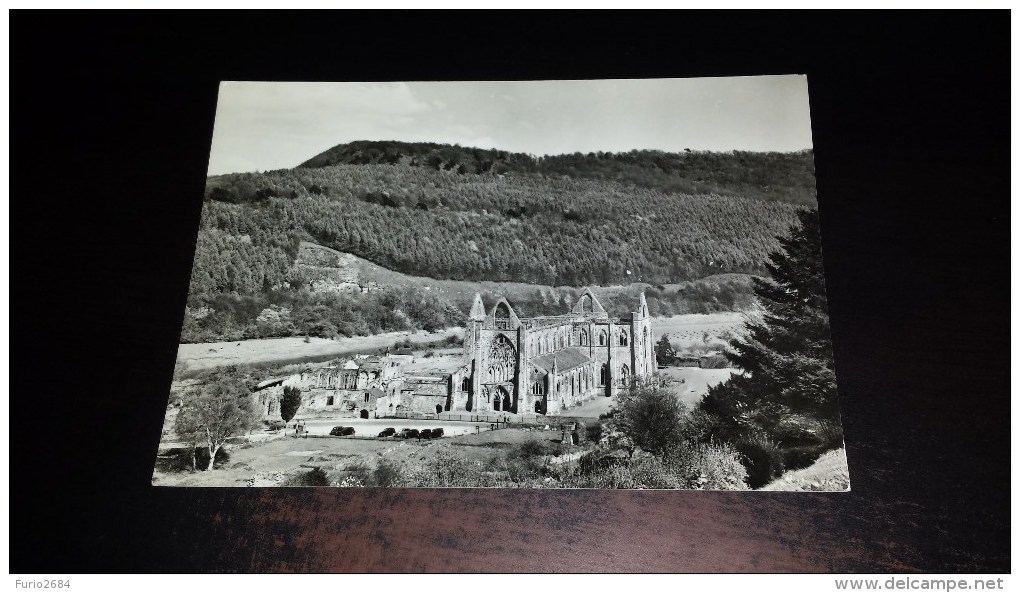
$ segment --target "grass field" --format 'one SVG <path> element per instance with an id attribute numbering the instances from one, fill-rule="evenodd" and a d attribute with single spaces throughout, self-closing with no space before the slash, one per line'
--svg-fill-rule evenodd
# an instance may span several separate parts
<path id="1" fill-rule="evenodd" d="M 658 317 L 652 319 L 652 334 L 656 341 L 666 334 L 674 348 L 688 349 L 695 346 L 706 346 L 711 348 L 722 347 L 726 333 L 736 333 L 742 326 L 744 314 L 739 312 L 723 312 L 707 314 L 687 314 L 668 317 Z M 706 343 L 706 334 L 708 339 Z"/>
<path id="2" fill-rule="evenodd" d="M 258 364 L 269 363 L 286 364 L 308 362 L 320 362 L 347 354 L 373 353 L 407 339 L 420 344 L 443 341 L 449 337 L 463 335 L 463 328 L 449 328 L 432 333 L 421 331 L 416 332 L 406 331 L 364 336 L 332 339 L 295 337 L 179 345 L 177 361 L 184 371 L 193 371 L 232 365 Z"/>
<path id="3" fill-rule="evenodd" d="M 703 369 L 695 367 L 671 367 L 666 369 L 659 369 L 658 373 L 666 376 L 671 380 L 682 401 L 690 408 L 698 404 L 710 386 L 718 384 L 728 380 L 731 375 L 740 372 L 733 368 L 718 369 Z"/>
<path id="4" fill-rule="evenodd" d="M 288 477 L 319 467 L 325 471 L 338 470 L 359 463 L 372 465 L 382 459 L 401 466 L 412 464 L 435 453 L 440 447 L 453 447 L 463 456 L 481 463 L 503 458 L 515 446 L 531 440 L 558 442 L 561 436 L 559 430 L 523 429 L 503 429 L 429 441 L 373 440 L 328 438 L 299 438 L 285 437 L 246 446 L 229 446 L 229 460 L 212 471 L 176 472 L 156 470 L 153 475 L 153 484 L 159 486 L 188 487 L 245 487 L 247 480 L 260 476 L 259 485 L 270 486 L 277 485 Z"/>

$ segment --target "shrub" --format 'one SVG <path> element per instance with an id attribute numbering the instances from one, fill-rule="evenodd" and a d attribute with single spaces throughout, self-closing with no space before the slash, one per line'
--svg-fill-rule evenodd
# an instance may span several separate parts
<path id="1" fill-rule="evenodd" d="M 581 456 L 578 462 L 578 470 L 580 474 L 593 475 L 604 473 L 615 467 L 627 464 L 627 459 L 617 455 L 607 454 L 603 451 L 598 450 Z"/>
<path id="2" fill-rule="evenodd" d="M 510 485 L 517 486 L 527 486 L 537 482 L 545 473 L 544 464 L 541 458 L 537 457 L 530 457 L 524 458 L 516 457 L 507 457 L 502 466 L 502 471 L 505 475 Z"/>
<path id="3" fill-rule="evenodd" d="M 359 461 L 345 467 L 343 471 L 344 477 L 362 486 L 373 485 L 374 473 L 364 462 Z"/>
<path id="4" fill-rule="evenodd" d="M 680 488 L 714 490 L 747 490 L 747 471 L 742 462 L 740 455 L 734 447 L 728 444 L 706 443 L 696 443 L 685 446 L 670 458 L 670 469 L 674 472 L 681 484 Z"/>
<path id="5" fill-rule="evenodd" d="M 614 420 L 620 431 L 627 435 L 637 447 L 649 452 L 658 453 L 667 451 L 677 446 L 687 438 L 686 429 L 686 408 L 668 384 L 660 379 L 637 383 L 630 389 L 620 395 Z"/>
<path id="6" fill-rule="evenodd" d="M 311 470 L 288 477 L 281 485 L 287 487 L 305 487 L 328 486 L 329 481 L 325 472 L 320 468 L 313 468 Z"/>
<path id="7" fill-rule="evenodd" d="M 403 472 L 399 466 L 386 460 L 380 460 L 373 471 L 372 476 L 372 481 L 373 485 L 381 487 L 393 487 L 401 485 L 403 481 Z"/>
<path id="8" fill-rule="evenodd" d="M 623 464 L 615 464 L 607 466 L 603 471 L 591 472 L 579 471 L 563 480 L 562 485 L 566 487 L 606 489 L 629 488 L 634 488 L 636 484 L 635 478 L 625 461 Z"/>
<path id="9" fill-rule="evenodd" d="M 804 446 L 789 447 L 782 449 L 782 456 L 784 471 L 791 470 L 801 469 L 809 466 L 815 462 L 826 449 L 820 445 L 802 445 Z"/>
<path id="10" fill-rule="evenodd" d="M 690 439 L 694 441 L 703 442 L 707 442 L 722 431 L 721 421 L 719 417 L 698 407 L 692 410 L 687 417 L 687 432 Z"/>
<path id="11" fill-rule="evenodd" d="M 549 443 L 545 441 L 540 441 L 536 439 L 532 439 L 522 443 L 509 453 L 509 456 L 521 458 L 550 455 L 554 453 L 554 447 Z"/>
<path id="12" fill-rule="evenodd" d="M 675 468 L 666 465 L 657 457 L 643 457 L 632 461 L 628 466 L 635 488 L 675 489 L 681 488 L 685 485 Z"/>
<path id="13" fill-rule="evenodd" d="M 708 369 L 719 369 L 728 368 L 732 366 L 728 359 L 722 354 L 703 358 L 700 363 L 701 368 Z"/>
<path id="14" fill-rule="evenodd" d="M 736 449 L 742 457 L 742 461 L 747 471 L 747 484 L 752 488 L 759 488 L 780 476 L 784 471 L 782 451 L 778 445 L 760 433 L 756 433 L 750 436 L 739 439 L 735 444 Z"/>
<path id="15" fill-rule="evenodd" d="M 274 431 L 286 428 L 287 423 L 279 420 L 264 420 L 263 422 L 267 430 L 271 430 Z"/>
<path id="16" fill-rule="evenodd" d="M 818 431 L 819 437 L 826 450 L 840 448 L 844 446 L 844 437 L 841 423 L 838 421 L 822 421 L 818 423 Z"/>
<path id="17" fill-rule="evenodd" d="M 476 487 L 484 485 L 481 464 L 461 457 L 452 452 L 448 447 L 437 447 L 433 455 L 423 460 L 416 466 L 409 469 L 407 479 L 410 486 L 425 487 Z"/>

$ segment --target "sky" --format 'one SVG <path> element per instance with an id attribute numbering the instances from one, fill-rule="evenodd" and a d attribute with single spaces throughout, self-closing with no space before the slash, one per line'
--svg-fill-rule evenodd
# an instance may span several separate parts
<path id="1" fill-rule="evenodd" d="M 635 149 L 656 149 L 671 152 L 690 150 L 796 151 L 812 147 L 806 76 L 800 75 L 680 79 L 546 81 L 333 83 L 313 82 L 223 82 L 220 86 L 208 174 L 261 171 L 293 167 L 333 146 L 356 140 L 387 140 L 433 142 L 542 155 L 595 151 L 620 152 Z"/>

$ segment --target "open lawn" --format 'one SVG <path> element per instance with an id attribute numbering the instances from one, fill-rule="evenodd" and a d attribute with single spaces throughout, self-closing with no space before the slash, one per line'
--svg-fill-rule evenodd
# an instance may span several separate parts
<path id="1" fill-rule="evenodd" d="M 707 392 L 709 387 L 727 381 L 732 374 L 741 372 L 734 368 L 714 369 L 705 369 L 694 367 L 669 367 L 656 371 L 661 375 L 668 377 L 684 403 L 689 407 L 695 406 Z"/>
<path id="2" fill-rule="evenodd" d="M 329 473 L 362 463 L 372 466 L 382 459 L 401 466 L 415 463 L 435 453 L 438 448 L 453 447 L 462 456 L 482 462 L 503 458 L 514 447 L 530 440 L 559 442 L 561 435 L 559 430 L 550 430 L 518 428 L 491 431 L 483 429 L 479 433 L 424 441 L 385 439 L 307 438 L 285 437 L 257 444 L 228 446 L 229 460 L 212 471 L 174 472 L 157 469 L 153 475 L 153 484 L 159 486 L 214 487 L 231 487 L 246 486 L 250 479 L 256 478 L 256 485 L 267 486 L 278 485 L 287 478 L 318 467 Z"/>
<path id="3" fill-rule="evenodd" d="M 244 486 L 246 481 L 259 473 L 288 475 L 304 471 L 326 460 L 335 464 L 370 457 L 395 446 L 418 447 L 415 442 L 329 438 L 301 439 L 284 438 L 249 446 L 230 446 L 228 450 L 231 459 L 223 466 L 210 471 L 188 472 L 154 472 L 152 484 L 160 486 L 196 486 L 203 487 Z"/>

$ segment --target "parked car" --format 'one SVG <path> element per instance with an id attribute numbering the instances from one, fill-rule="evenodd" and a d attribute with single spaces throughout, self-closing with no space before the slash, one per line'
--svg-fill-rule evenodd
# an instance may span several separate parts
<path id="1" fill-rule="evenodd" d="M 408 429 L 406 428 L 401 430 L 397 436 L 404 439 L 415 438 L 419 438 L 420 432 L 416 429 Z"/>
<path id="2" fill-rule="evenodd" d="M 444 429 L 442 428 L 435 428 L 431 430 L 432 435 L 432 438 L 439 438 L 443 436 L 444 436 Z"/>
<path id="3" fill-rule="evenodd" d="M 389 437 L 394 436 L 396 432 L 395 428 L 386 428 L 377 435 L 380 437 Z"/>
<path id="4" fill-rule="evenodd" d="M 330 434 L 332 436 L 350 436 L 355 434 L 355 430 L 353 427 L 337 426 L 331 429 Z"/>
<path id="5" fill-rule="evenodd" d="M 422 429 L 419 434 L 419 438 L 424 439 L 431 439 L 433 436 L 431 429 Z"/>

